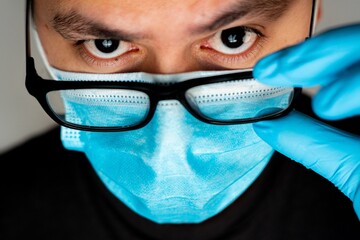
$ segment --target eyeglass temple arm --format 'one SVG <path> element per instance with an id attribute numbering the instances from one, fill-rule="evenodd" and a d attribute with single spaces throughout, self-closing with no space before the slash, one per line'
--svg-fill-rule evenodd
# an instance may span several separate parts
<path id="1" fill-rule="evenodd" d="M 317 20 L 317 13 L 319 1 L 317 0 L 313 0 L 312 9 L 311 20 L 310 24 L 310 28 L 309 37 L 310 37 L 314 34 L 315 30 L 315 28 Z"/>
<path id="2" fill-rule="evenodd" d="M 31 0 L 27 0 L 26 3 L 26 11 L 25 15 L 26 19 L 25 24 L 25 39 L 26 43 L 25 47 L 26 61 L 26 73 L 29 73 L 34 71 L 35 67 L 34 63 L 34 59 L 31 56 L 31 48 L 30 43 L 31 45 L 30 36 L 30 16 Z M 36 69 L 35 72 L 36 74 Z"/>

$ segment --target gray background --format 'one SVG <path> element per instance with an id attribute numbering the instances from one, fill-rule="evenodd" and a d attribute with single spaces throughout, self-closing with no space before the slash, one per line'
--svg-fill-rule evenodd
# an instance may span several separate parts
<path id="1" fill-rule="evenodd" d="M 36 134 L 41 133 L 54 124 L 44 112 L 34 98 L 27 93 L 24 84 L 25 69 L 24 60 L 24 17 L 25 7 L 24 0 L 0 0 L 0 27 L 1 31 L 0 44 L 0 72 L 1 76 L 0 85 L 0 152 L 4 151 Z M 318 27 L 317 32 L 323 31 L 325 29 L 353 22 L 360 22 L 360 0 L 324 0 L 324 7 L 323 18 Z"/>

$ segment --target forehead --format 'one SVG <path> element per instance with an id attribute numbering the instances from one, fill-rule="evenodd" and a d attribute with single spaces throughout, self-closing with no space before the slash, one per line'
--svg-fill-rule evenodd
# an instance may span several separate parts
<path id="1" fill-rule="evenodd" d="M 159 12 L 168 11 L 172 9 L 175 9 L 179 11 L 194 11 L 199 10 L 206 5 L 208 5 L 207 9 L 213 6 L 220 6 L 226 3 L 232 2 L 234 0 L 227 0 L 223 1 L 219 0 L 183 0 L 179 1 L 175 0 L 93 0 L 89 1 L 85 0 L 33 0 L 36 2 L 41 2 L 42 5 L 48 5 L 49 9 L 56 11 L 57 9 L 64 10 L 75 9 L 79 10 L 88 11 L 96 11 L 98 12 L 114 14 L 119 13 L 128 15 L 129 14 L 146 14 L 152 12 Z"/>
<path id="2" fill-rule="evenodd" d="M 140 18 L 143 16 L 149 16 L 153 15 L 159 18 L 165 15 L 170 15 L 174 18 L 188 14 L 192 16 L 191 20 L 195 21 L 199 18 L 203 18 L 212 15 L 216 12 L 227 11 L 231 9 L 235 11 L 248 11 L 253 8 L 253 14 L 276 14 L 280 12 L 296 0 L 180 0 L 119 0 L 93 0 L 89 1 L 85 0 L 35 0 L 35 2 L 39 2 L 43 9 L 50 10 L 51 12 L 68 11 L 74 10 L 83 12 L 95 16 L 101 14 L 103 19 L 112 18 L 110 19 L 119 18 L 132 17 Z M 310 2 L 307 0 L 297 0 L 301 2 Z"/>
<path id="3" fill-rule="evenodd" d="M 94 0 L 90 1 L 78 0 L 70 0 L 62 1 L 57 0 L 55 4 L 52 7 L 52 12 L 56 12 L 69 11 L 73 10 L 79 12 L 88 16 L 92 16 L 96 18 L 101 18 L 104 23 L 110 24 L 114 24 L 121 21 L 121 25 L 125 25 L 125 21 L 133 22 L 136 21 L 138 27 L 142 25 L 147 25 L 149 20 L 154 21 L 171 17 L 175 21 L 184 15 L 189 16 L 204 15 L 212 9 L 210 8 L 217 8 L 226 2 L 232 1 L 234 0 L 227 0 L 223 1 L 219 0 L 152 0 Z M 47 0 L 41 0 L 45 2 Z"/>

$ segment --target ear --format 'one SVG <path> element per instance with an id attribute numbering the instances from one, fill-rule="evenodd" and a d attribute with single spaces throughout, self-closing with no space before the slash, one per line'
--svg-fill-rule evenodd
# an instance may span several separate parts
<path id="1" fill-rule="evenodd" d="M 316 21 L 317 23 L 320 22 L 321 18 L 322 20 L 323 8 L 323 1 L 321 0 L 317 0 L 317 7 L 315 15 L 316 13 Z"/>

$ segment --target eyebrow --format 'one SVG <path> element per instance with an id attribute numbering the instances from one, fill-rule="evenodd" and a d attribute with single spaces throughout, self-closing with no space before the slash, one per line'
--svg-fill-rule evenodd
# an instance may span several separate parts
<path id="1" fill-rule="evenodd" d="M 275 21 L 283 15 L 290 6 L 294 0 L 236 0 L 225 9 L 221 11 L 211 22 L 201 26 L 195 28 L 194 31 L 197 32 L 201 32 L 212 31 L 220 28 L 240 19 L 248 16 L 252 17 L 256 17 L 258 19 L 263 19 L 270 22 Z"/>
<path id="2" fill-rule="evenodd" d="M 199 33 L 213 31 L 247 16 L 256 16 L 256 18 L 263 18 L 268 21 L 274 21 L 280 17 L 289 7 L 290 3 L 295 0 L 234 0 L 232 4 L 231 4 L 223 10 L 220 10 L 218 14 L 208 23 L 198 26 L 191 30 L 192 32 Z M 71 40 L 79 40 L 84 38 L 84 36 L 91 36 L 95 38 L 112 39 L 117 39 L 127 41 L 131 41 L 148 37 L 146 35 L 138 33 L 132 33 L 127 31 L 116 29 L 112 29 L 104 24 L 93 20 L 82 15 L 74 10 L 67 12 L 57 12 L 51 22 L 53 28 L 66 39 Z"/>
<path id="3" fill-rule="evenodd" d="M 71 40 L 79 40 L 84 38 L 84 36 L 91 36 L 95 38 L 108 39 L 116 39 L 126 41 L 134 40 L 139 39 L 146 37 L 144 34 L 131 33 L 117 29 L 112 29 L 104 24 L 93 20 L 82 15 L 75 10 L 71 10 L 71 11 L 64 13 L 63 12 L 55 14 L 55 15 L 51 22 L 53 28 L 61 35 L 66 39 Z"/>

